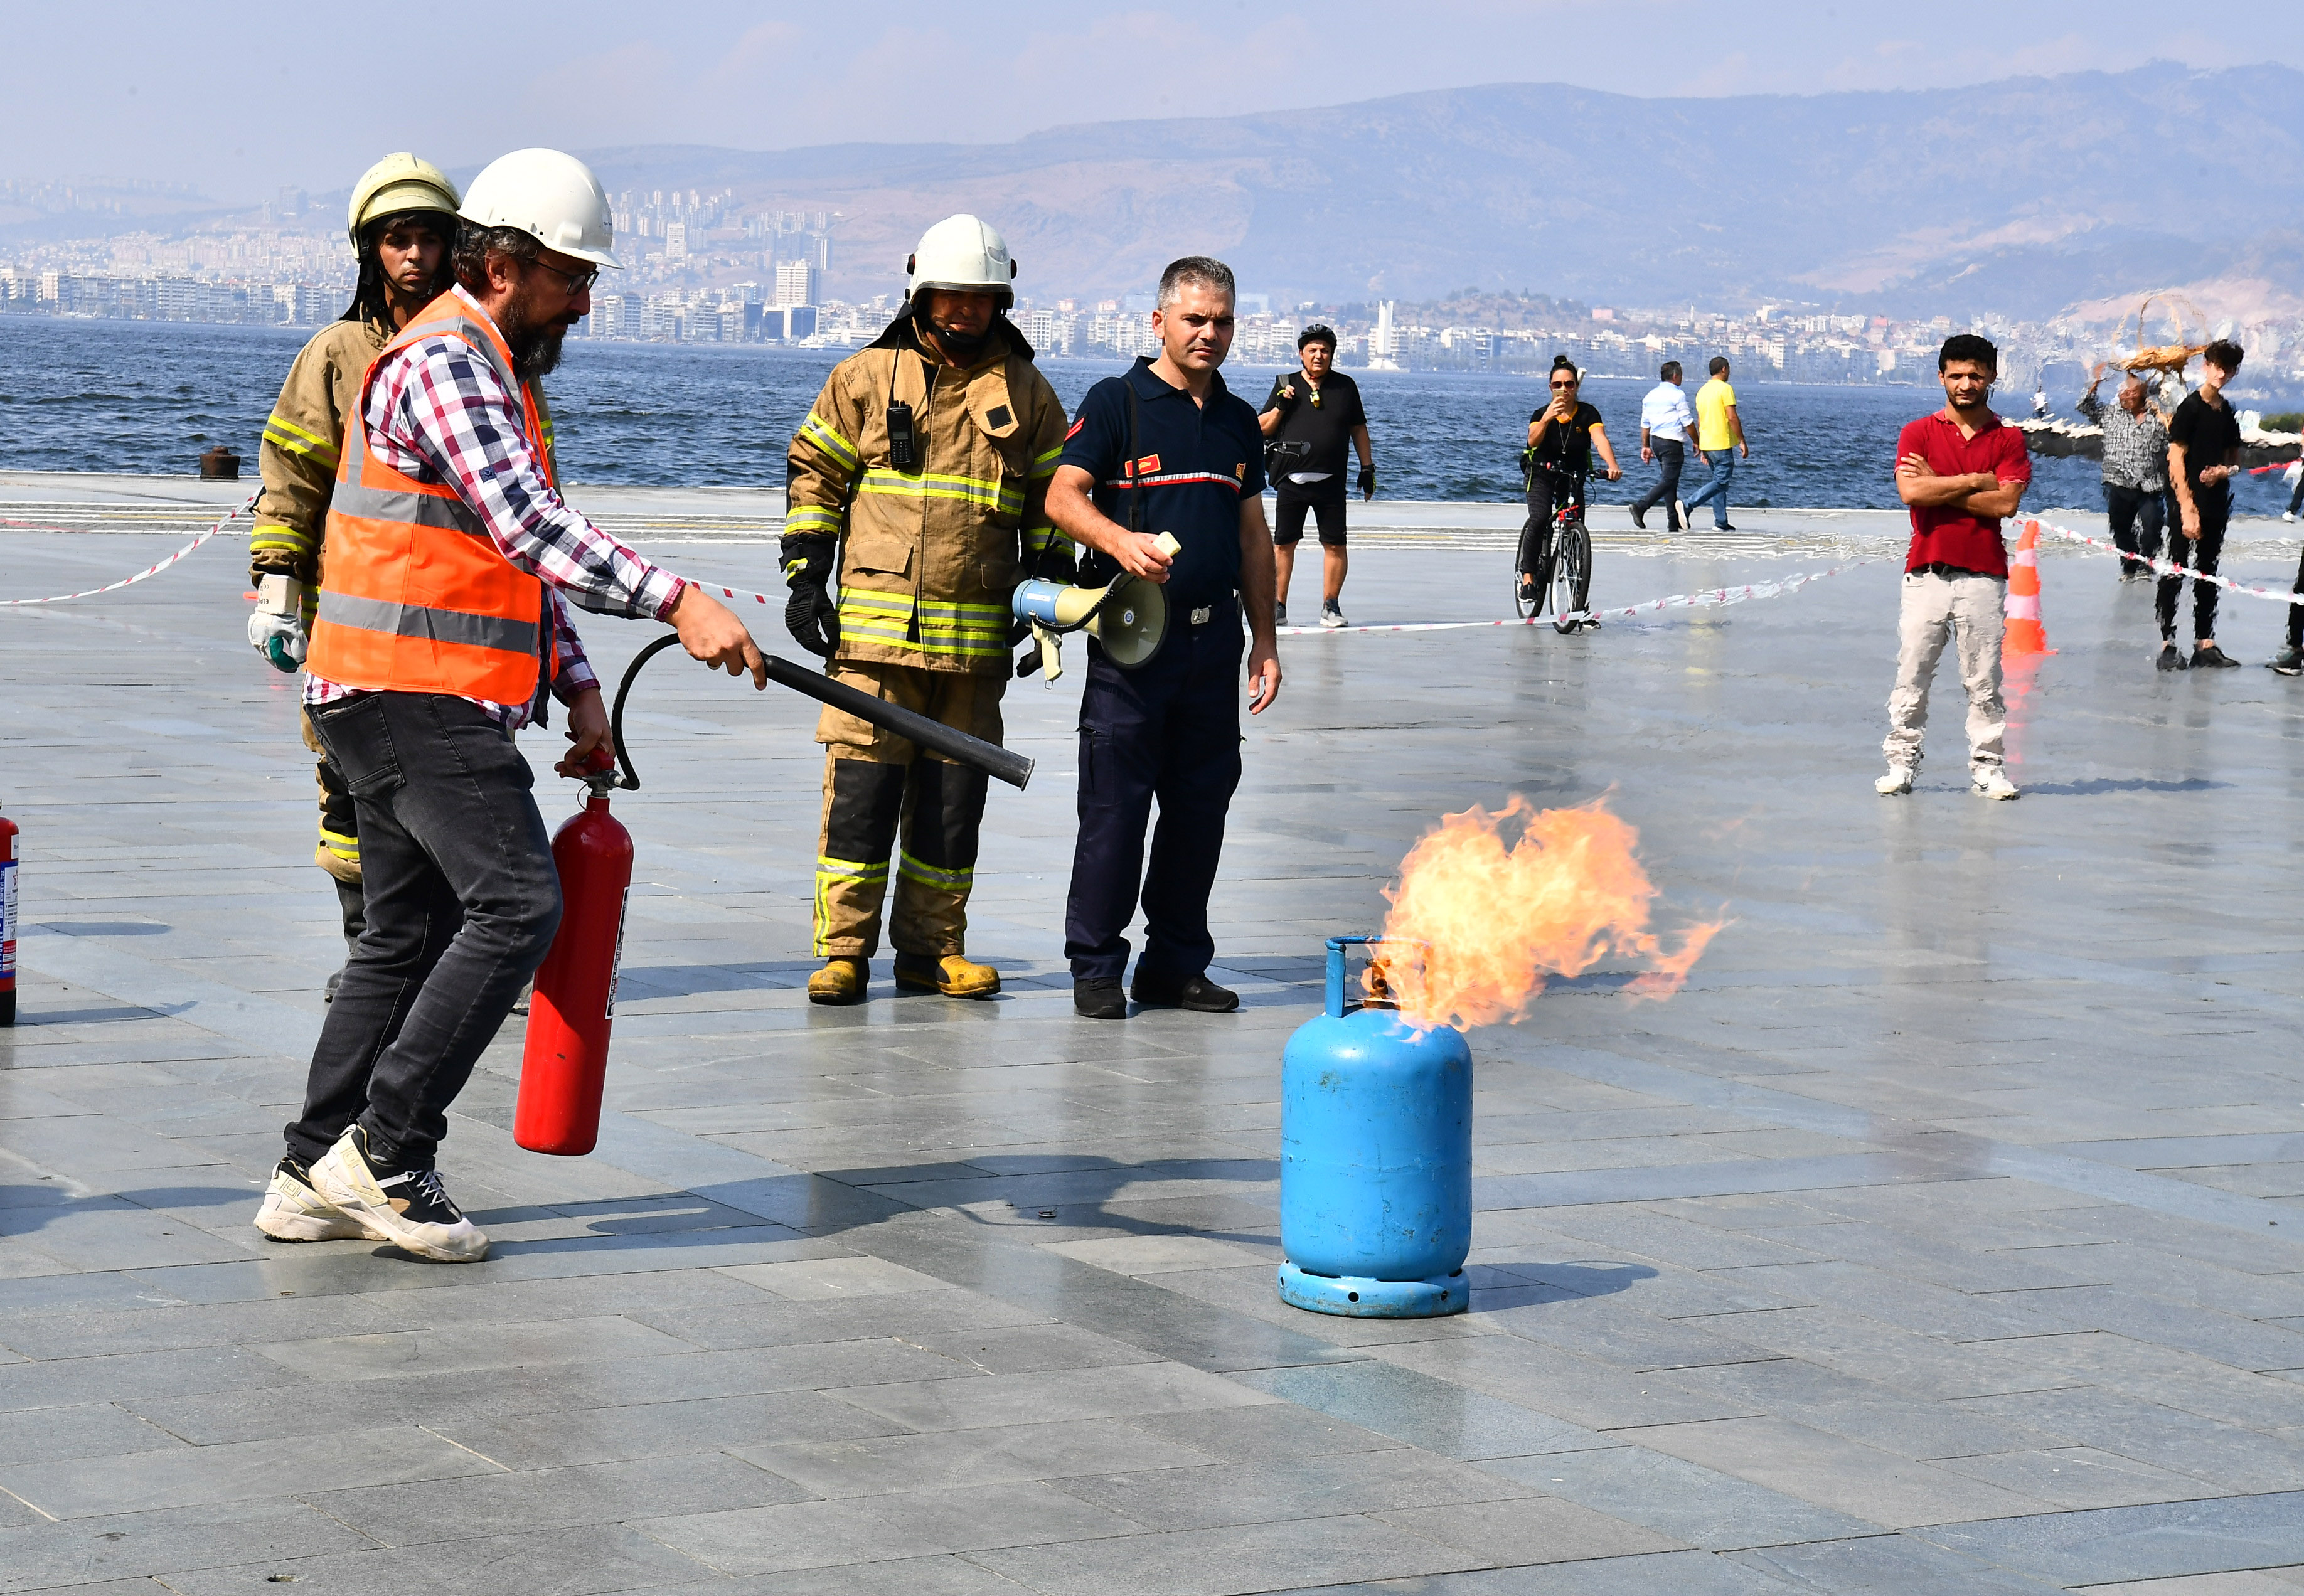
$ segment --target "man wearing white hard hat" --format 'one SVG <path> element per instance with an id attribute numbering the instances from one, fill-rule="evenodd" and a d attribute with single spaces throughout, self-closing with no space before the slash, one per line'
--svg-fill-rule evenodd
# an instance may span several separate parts
<path id="1" fill-rule="evenodd" d="M 325 563 L 323 536 L 345 423 L 368 367 L 401 328 L 453 283 L 449 259 L 457 230 L 458 193 L 444 172 L 411 154 L 396 152 L 376 163 L 354 184 L 348 210 L 348 233 L 359 265 L 353 300 L 342 317 L 316 333 L 293 360 L 264 430 L 258 458 L 262 484 L 250 544 L 250 581 L 258 600 L 248 622 L 250 645 L 273 668 L 291 674 L 301 669 Z M 335 882 L 348 951 L 363 929 L 363 899 L 354 806 L 343 777 L 304 722 L 304 743 L 316 756 L 320 814 L 316 862 Z M 328 978 L 326 995 L 332 999 L 341 971 Z"/>
<path id="2" fill-rule="evenodd" d="M 907 263 L 908 300 L 883 336 L 834 368 L 790 446 L 784 561 L 792 593 L 786 625 L 836 680 L 996 744 L 1004 732 L 999 706 L 1010 671 L 1011 595 L 1022 575 L 1070 579 L 1073 561 L 1047 522 L 1045 496 L 1063 446 L 1066 418 L 1029 345 L 1006 317 L 1016 266 L 999 232 L 972 215 L 958 215 L 929 227 Z M 812 1002 L 843 1005 L 864 999 L 894 865 L 894 902 L 887 921 L 898 988 L 981 999 L 999 992 L 997 971 L 966 958 L 966 919 L 987 790 L 985 775 L 827 705 L 816 733 L 827 750 L 814 904 L 813 952 L 826 961 L 807 984 Z"/>
<path id="3" fill-rule="evenodd" d="M 766 685 L 761 655 L 740 621 L 709 596 L 598 528 L 562 501 L 533 384 L 557 363 L 563 336 L 585 314 L 598 268 L 615 266 L 606 194 L 585 165 L 558 151 L 529 149 L 502 157 L 476 176 L 461 206 L 453 286 L 415 315 L 368 369 L 345 430 L 326 521 L 328 570 L 311 630 L 303 700 L 318 739 L 345 778 L 357 806 L 368 918 L 315 1048 L 302 1115 L 285 1129 L 289 1152 L 265 1201 L 265 1233 L 281 1240 L 369 1236 L 436 1262 L 484 1258 L 488 1241 L 448 1195 L 435 1167 L 448 1109 L 551 944 L 562 906 L 549 842 L 513 733 L 561 702 L 572 747 L 556 768 L 570 778 L 608 736 L 598 688 L 567 606 L 670 622 L 691 656 Z"/>

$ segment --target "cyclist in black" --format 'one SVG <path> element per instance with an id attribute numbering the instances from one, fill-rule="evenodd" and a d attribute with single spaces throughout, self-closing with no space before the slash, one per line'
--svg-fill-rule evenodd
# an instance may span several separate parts
<path id="1" fill-rule="evenodd" d="M 1549 377 L 1550 401 L 1529 417 L 1526 454 L 1528 519 L 1521 536 L 1520 566 L 1523 605 L 1535 602 L 1535 573 L 1544 570 L 1557 511 L 1571 503 L 1581 511 L 1591 453 L 1597 447 L 1610 482 L 1622 476 L 1597 408 L 1579 399 L 1580 376 L 1570 356 L 1556 354 Z"/>

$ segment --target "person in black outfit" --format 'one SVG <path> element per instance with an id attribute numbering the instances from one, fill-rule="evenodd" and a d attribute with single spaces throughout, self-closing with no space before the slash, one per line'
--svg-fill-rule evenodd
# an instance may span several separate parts
<path id="1" fill-rule="evenodd" d="M 1550 401 L 1529 417 L 1526 454 L 1528 519 L 1522 531 L 1520 570 L 1524 573 L 1536 571 L 1548 550 L 1556 511 L 1566 503 L 1582 507 L 1592 452 L 1598 451 L 1610 482 L 1622 477 L 1597 408 L 1580 400 L 1580 376 L 1570 356 L 1556 355 L 1549 376 Z M 1523 575 L 1524 601 L 1534 598 L 1532 578 Z"/>
<path id="2" fill-rule="evenodd" d="M 1356 382 L 1334 367 L 1335 334 L 1317 323 L 1306 327 L 1297 340 L 1302 371 L 1277 376 L 1258 419 L 1263 435 L 1273 443 L 1266 456 L 1277 498 L 1277 525 L 1274 535 L 1277 573 L 1276 623 L 1284 627 L 1295 553 L 1309 511 L 1316 517 L 1324 559 L 1321 625 L 1333 629 L 1347 624 L 1340 611 L 1340 595 L 1349 565 L 1345 545 L 1347 442 L 1357 449 L 1360 463 L 1358 484 L 1365 501 L 1373 497 L 1376 478 L 1367 419 Z"/>
<path id="3" fill-rule="evenodd" d="M 1064 926 L 1077 1012 L 1091 1018 L 1125 1018 L 1129 996 L 1141 1005 L 1224 1013 L 1238 1007 L 1238 995 L 1207 979 L 1215 951 L 1207 915 L 1231 797 L 1241 775 L 1240 687 L 1244 640 L 1250 713 L 1269 708 L 1281 687 L 1273 620 L 1274 553 L 1263 511 L 1263 438 L 1254 410 L 1226 389 L 1217 371 L 1232 341 L 1235 292 L 1231 269 L 1207 257 L 1186 257 L 1165 268 L 1152 323 L 1162 353 L 1090 388 L 1064 445 L 1046 496 L 1052 525 L 1091 553 L 1080 580 L 1099 586 L 1121 571 L 1163 586 L 1169 613 L 1165 638 L 1152 658 L 1123 671 L 1091 638 L 1080 718 L 1079 827 Z M 1145 944 L 1130 993 L 1121 990 L 1139 888 L 1146 918 Z M 1146 871 L 1143 839 L 1156 797 L 1160 812 Z M 1157 544 L 1164 532 L 1182 545 L 1172 558 Z"/>
<path id="4" fill-rule="evenodd" d="M 2204 349 L 2201 388 L 2185 398 L 2168 424 L 2168 479 L 2176 502 L 2181 538 L 2171 538 L 2171 562 L 2180 569 L 2161 578 L 2155 599 L 2164 645 L 2157 662 L 2160 670 L 2237 666 L 2238 663 L 2217 647 L 2213 634 L 2217 605 L 2216 585 L 2198 578 L 2216 573 L 2232 506 L 2231 477 L 2239 467 L 2240 438 L 2238 421 L 2221 391 L 2239 370 L 2244 353 L 2239 345 L 2220 338 Z M 2194 574 L 2195 647 L 2188 662 L 2175 644 L 2176 614 L 2188 567 Z M 2291 642 L 2296 636 L 2291 614 Z"/>

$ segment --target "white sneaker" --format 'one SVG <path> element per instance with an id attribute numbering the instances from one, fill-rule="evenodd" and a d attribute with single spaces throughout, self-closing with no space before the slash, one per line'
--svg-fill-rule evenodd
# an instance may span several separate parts
<path id="1" fill-rule="evenodd" d="M 1334 605 L 1324 605 L 1319 623 L 1324 629 L 1334 629 L 1344 628 L 1348 623 L 1338 607 Z"/>
<path id="2" fill-rule="evenodd" d="M 489 1240 L 449 1199 L 434 1169 L 410 1170 L 378 1177 L 367 1158 L 365 1130 L 356 1123 L 312 1169 L 313 1185 L 320 1195 L 340 1210 L 374 1227 L 385 1240 L 421 1257 L 445 1262 L 479 1262 L 487 1254 Z"/>
<path id="3" fill-rule="evenodd" d="M 1907 795 L 1911 791 L 1915 773 L 1911 768 L 1891 766 L 1885 774 L 1875 780 L 1876 791 L 1885 797 Z"/>
<path id="4" fill-rule="evenodd" d="M 1995 764 L 1972 768 L 1972 790 L 1977 796 L 1997 800 L 2015 799 L 2020 797 L 2020 790 L 2006 775 L 2003 766 Z"/>
<path id="5" fill-rule="evenodd" d="M 358 1238 L 390 1239 L 381 1231 L 331 1203 L 313 1187 L 309 1170 L 292 1154 L 282 1159 L 274 1174 L 254 1222 L 260 1232 L 275 1240 L 296 1242 Z"/>
<path id="6" fill-rule="evenodd" d="M 2292 511 L 2283 511 L 2281 519 L 2284 522 L 2294 523 L 2298 519 L 2296 513 Z"/>

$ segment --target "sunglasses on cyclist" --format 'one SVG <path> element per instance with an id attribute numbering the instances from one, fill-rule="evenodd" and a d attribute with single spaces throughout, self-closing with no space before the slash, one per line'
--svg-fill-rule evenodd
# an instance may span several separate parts
<path id="1" fill-rule="evenodd" d="M 596 266 L 585 271 L 575 273 L 565 271 L 539 259 L 529 263 L 563 280 L 567 296 L 572 300 L 587 292 L 598 279 L 600 268 Z"/>

